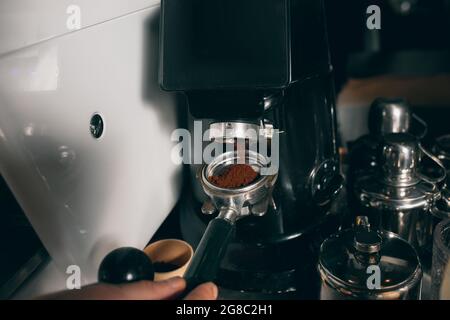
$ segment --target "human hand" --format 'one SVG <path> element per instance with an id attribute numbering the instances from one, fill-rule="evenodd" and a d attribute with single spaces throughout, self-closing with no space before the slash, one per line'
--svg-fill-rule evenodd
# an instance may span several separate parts
<path id="1" fill-rule="evenodd" d="M 84 287 L 78 290 L 65 291 L 41 297 L 38 299 L 73 300 L 169 300 L 179 298 L 186 288 L 186 282 L 183 278 L 177 277 L 168 280 L 156 282 L 148 281 L 142 281 L 124 284 L 117 284 L 100 283 Z M 218 287 L 214 284 L 210 282 L 198 286 L 183 299 L 188 300 L 216 300 L 218 296 Z"/>

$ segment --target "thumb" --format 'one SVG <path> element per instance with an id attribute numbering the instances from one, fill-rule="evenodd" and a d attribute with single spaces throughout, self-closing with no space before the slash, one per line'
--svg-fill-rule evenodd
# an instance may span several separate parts
<path id="1" fill-rule="evenodd" d="M 185 298 L 185 300 L 216 300 L 218 297 L 218 290 L 217 286 L 213 283 L 212 282 L 208 282 L 208 283 L 201 284 L 188 294 Z"/>

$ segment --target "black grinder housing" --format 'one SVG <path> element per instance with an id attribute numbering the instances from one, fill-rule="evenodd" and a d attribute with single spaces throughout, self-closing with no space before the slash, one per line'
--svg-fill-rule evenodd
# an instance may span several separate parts
<path id="1" fill-rule="evenodd" d="M 275 204 L 264 217 L 248 217 L 237 222 L 235 238 L 228 247 L 221 265 L 217 281 L 221 286 L 232 290 L 268 294 L 294 292 L 306 297 L 312 297 L 316 294 L 311 288 L 311 274 L 315 274 L 316 257 L 321 240 L 336 230 L 337 224 L 330 208 L 342 185 L 336 146 L 335 100 L 326 29 L 324 5 L 322 0 L 161 0 L 160 86 L 165 90 L 182 92 L 186 95 L 190 114 L 196 119 L 211 119 L 216 122 L 233 122 L 258 123 L 267 118 L 281 133 L 279 139 L 280 166 L 278 178 L 273 195 Z M 197 242 L 202 234 L 190 227 L 191 220 L 201 221 L 197 203 L 191 203 L 192 211 L 186 210 L 181 220 L 182 233 L 189 242 Z"/>

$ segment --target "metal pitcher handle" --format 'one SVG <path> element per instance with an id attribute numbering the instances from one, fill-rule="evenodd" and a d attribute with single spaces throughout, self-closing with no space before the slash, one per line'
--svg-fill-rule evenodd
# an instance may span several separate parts
<path id="1" fill-rule="evenodd" d="M 421 118 L 415 114 L 413 112 L 412 117 L 412 118 L 418 122 L 422 127 L 422 133 L 418 134 L 417 138 L 420 140 L 421 140 L 427 135 L 428 131 L 428 126 L 426 122 Z"/>
<path id="2" fill-rule="evenodd" d="M 446 170 L 440 159 L 429 152 L 423 147 L 421 143 L 418 143 L 419 147 L 422 153 L 424 154 L 432 160 L 438 166 L 440 171 L 441 171 L 441 174 L 436 178 L 429 177 L 419 172 L 417 173 L 420 178 L 425 181 L 432 184 L 439 184 L 443 182 L 446 178 L 447 175 Z"/>

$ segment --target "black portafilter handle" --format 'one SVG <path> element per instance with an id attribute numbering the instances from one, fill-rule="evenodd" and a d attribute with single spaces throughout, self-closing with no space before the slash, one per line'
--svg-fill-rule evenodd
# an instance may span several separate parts
<path id="1" fill-rule="evenodd" d="M 205 232 L 196 250 L 193 258 L 189 266 L 184 275 L 184 277 L 187 283 L 186 294 L 193 290 L 197 286 L 203 283 L 217 280 L 216 279 L 220 264 L 229 243 L 233 235 L 235 224 L 233 219 L 229 219 L 221 218 L 219 214 L 219 217 L 214 219 L 209 223 Z"/>
<path id="2" fill-rule="evenodd" d="M 194 256 L 184 276 L 187 284 L 184 296 L 191 292 L 194 288 L 203 283 L 216 280 L 218 270 L 221 262 L 234 231 L 234 220 L 218 217 L 210 222 L 198 246 Z M 117 284 L 127 283 L 145 280 L 153 281 L 154 277 L 154 267 L 148 256 L 142 251 L 135 248 L 123 247 L 112 251 L 105 257 L 100 265 L 98 273 L 98 281 L 106 283 Z"/>

